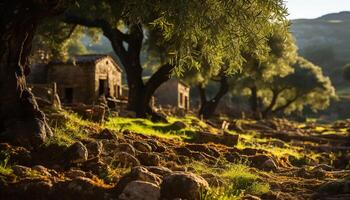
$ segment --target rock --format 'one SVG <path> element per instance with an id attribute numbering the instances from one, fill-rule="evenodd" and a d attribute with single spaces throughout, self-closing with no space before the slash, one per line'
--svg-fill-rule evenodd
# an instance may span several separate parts
<path id="1" fill-rule="evenodd" d="M 128 153 L 124 152 L 120 152 L 116 154 L 115 153 L 114 160 L 114 166 L 121 167 L 134 167 L 140 165 L 140 163 L 138 159 L 132 155 Z"/>
<path id="2" fill-rule="evenodd" d="M 88 143 L 87 142 L 86 147 L 88 151 L 88 159 L 94 158 L 95 157 L 99 157 L 101 155 L 103 148 L 102 142 L 98 141 L 92 141 Z"/>
<path id="3" fill-rule="evenodd" d="M 138 151 L 145 152 L 151 152 L 152 150 L 152 148 L 149 144 L 137 141 L 134 141 L 133 144 L 134 148 L 138 150 Z"/>
<path id="4" fill-rule="evenodd" d="M 171 174 L 173 172 L 168 168 L 160 166 L 150 166 L 145 168 L 147 169 L 147 170 L 155 174 L 163 177 Z"/>
<path id="5" fill-rule="evenodd" d="M 137 158 L 140 162 L 142 165 L 149 166 L 158 166 L 160 165 L 161 157 L 154 153 L 142 153 L 138 155 Z"/>
<path id="6" fill-rule="evenodd" d="M 64 182 L 60 184 L 55 185 L 54 192 L 51 198 L 46 198 L 49 199 L 74 199 L 78 197 L 78 199 L 84 199 L 88 200 L 99 199 L 103 200 L 104 199 L 114 199 L 112 195 L 107 192 L 111 189 L 111 187 L 100 183 L 101 182 L 96 182 L 93 180 L 89 178 L 82 177 L 78 177 L 71 180 L 69 180 Z"/>
<path id="7" fill-rule="evenodd" d="M 201 177 L 191 173 L 180 172 L 176 172 L 166 177 L 165 177 L 161 185 L 161 199 L 163 199 L 172 200 L 178 198 L 190 200 L 199 200 L 202 195 L 206 193 L 209 188 L 209 186 L 206 180 Z"/>
<path id="8" fill-rule="evenodd" d="M 225 184 L 221 179 L 219 176 L 209 173 L 205 174 L 201 174 L 201 178 L 202 177 L 207 181 L 210 186 L 215 187 L 221 187 L 225 185 Z"/>
<path id="9" fill-rule="evenodd" d="M 78 163 L 85 162 L 88 158 L 88 151 L 86 147 L 79 141 L 69 147 L 66 151 L 66 158 L 68 162 L 73 163 Z"/>
<path id="10" fill-rule="evenodd" d="M 348 180 L 342 180 L 338 181 L 332 181 L 324 184 L 320 186 L 321 187 L 317 190 L 321 193 L 334 194 L 343 194 L 350 193 L 350 181 Z"/>
<path id="11" fill-rule="evenodd" d="M 187 126 L 184 122 L 178 121 L 174 122 L 174 123 L 170 125 L 173 129 L 178 130 L 187 128 Z"/>
<path id="12" fill-rule="evenodd" d="M 69 178 L 74 179 L 80 177 L 85 177 L 86 175 L 86 173 L 84 171 L 75 169 L 72 169 L 67 172 L 65 172 L 65 176 Z"/>
<path id="13" fill-rule="evenodd" d="M 152 151 L 160 153 L 164 153 L 162 152 L 166 151 L 166 148 L 161 144 L 155 140 L 148 140 L 147 143 L 152 147 Z"/>
<path id="14" fill-rule="evenodd" d="M 36 165 L 32 167 L 32 170 L 34 170 L 38 172 L 42 175 L 45 176 L 49 176 L 51 175 L 48 169 L 45 167 L 41 165 Z"/>
<path id="15" fill-rule="evenodd" d="M 258 155 L 254 156 L 249 156 L 248 159 L 251 163 L 252 167 L 266 171 L 275 171 L 279 168 L 278 167 L 274 160 L 268 156 L 266 155 Z"/>
<path id="16" fill-rule="evenodd" d="M 112 139 L 116 139 L 116 135 L 113 133 L 114 132 L 108 129 L 103 129 L 100 133 L 95 135 L 95 138 L 100 139 L 110 139 L 108 140 Z"/>
<path id="17" fill-rule="evenodd" d="M 116 190 L 117 194 L 120 195 L 124 190 L 124 189 L 130 182 L 138 180 L 139 181 L 143 181 L 155 184 L 155 185 L 159 186 L 161 182 L 161 179 L 155 174 L 149 171 L 146 168 L 139 166 L 131 169 L 131 171 L 120 179 L 121 180 L 117 183 Z"/>
<path id="18" fill-rule="evenodd" d="M 10 158 L 8 162 L 10 162 L 7 164 L 15 164 L 24 165 L 28 165 L 31 163 L 32 157 L 31 152 L 25 148 L 24 147 L 14 146 L 11 145 L 7 143 L 0 143 L 0 152 L 5 152 L 7 153 L 9 158 Z"/>
<path id="19" fill-rule="evenodd" d="M 197 134 L 195 138 L 194 137 L 194 142 L 199 143 L 210 143 L 210 142 L 218 144 L 223 144 L 223 145 L 231 147 L 237 145 L 239 137 L 238 135 L 233 135 L 225 132 L 224 134 L 215 134 L 208 132 L 197 132 Z"/>
<path id="20" fill-rule="evenodd" d="M 133 156 L 137 155 L 136 154 L 135 148 L 131 145 L 127 143 L 120 143 L 122 144 L 118 144 L 116 147 L 115 151 L 121 152 L 125 152 L 132 155 Z"/>
<path id="21" fill-rule="evenodd" d="M 159 186 L 155 185 L 155 184 L 143 181 L 133 181 L 129 183 L 128 183 L 124 189 L 121 195 L 119 195 L 119 199 L 122 200 L 158 200 L 160 197 L 160 190 Z"/>
<path id="22" fill-rule="evenodd" d="M 246 195 L 241 199 L 244 200 L 261 200 L 261 198 L 259 198 L 259 197 L 248 194 Z"/>
<path id="23" fill-rule="evenodd" d="M 327 171 L 332 171 L 333 169 L 333 167 L 329 165 L 324 164 L 320 164 L 316 166 L 312 169 L 313 171 L 316 170 L 321 169 Z"/>
<path id="24" fill-rule="evenodd" d="M 230 153 L 230 152 L 226 153 L 225 152 L 224 157 L 225 157 L 227 161 L 235 163 L 243 159 L 241 157 L 237 152 Z"/>
<path id="25" fill-rule="evenodd" d="M 101 161 L 99 157 L 95 157 L 97 158 L 91 159 L 89 160 L 84 163 L 83 164 L 82 169 L 85 171 L 90 171 L 95 174 L 97 175 L 106 174 L 108 173 L 109 168 L 107 164 Z"/>
<path id="26" fill-rule="evenodd" d="M 205 145 L 201 144 L 189 144 L 184 146 L 186 147 L 186 148 L 190 150 L 200 152 L 205 153 L 211 156 L 218 157 L 220 157 L 220 153 L 213 148 L 211 148 Z"/>
<path id="27" fill-rule="evenodd" d="M 27 175 L 31 172 L 31 168 L 24 166 L 18 165 L 16 165 L 12 167 L 13 173 L 17 176 L 22 177 L 29 176 Z"/>
<path id="28" fill-rule="evenodd" d="M 52 182 L 48 179 L 25 179 L 27 180 L 19 181 L 13 184 L 9 184 L 5 189 L 1 187 L 1 190 L 4 189 L 1 195 L 1 199 L 53 199 L 49 196 L 50 194 L 53 186 Z"/>

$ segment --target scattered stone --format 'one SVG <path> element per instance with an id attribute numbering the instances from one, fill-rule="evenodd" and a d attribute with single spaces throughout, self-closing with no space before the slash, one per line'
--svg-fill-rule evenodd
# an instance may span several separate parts
<path id="1" fill-rule="evenodd" d="M 152 150 L 152 148 L 149 144 L 138 141 L 134 141 L 133 144 L 134 148 L 139 151 L 144 152 L 151 152 Z"/>
<path id="2" fill-rule="evenodd" d="M 244 200 L 261 200 L 261 198 L 259 198 L 259 197 L 248 194 L 246 195 L 241 199 Z"/>
<path id="3" fill-rule="evenodd" d="M 194 142 L 199 143 L 213 143 L 222 144 L 231 147 L 237 145 L 239 137 L 238 135 L 233 135 L 225 132 L 224 134 L 215 134 L 208 132 L 197 132 L 197 134 L 195 138 L 194 137 Z"/>
<path id="4" fill-rule="evenodd" d="M 252 167 L 266 171 L 275 171 L 279 168 L 278 167 L 276 163 L 273 159 L 266 155 L 258 155 L 254 156 L 249 156 L 248 159 L 251 163 Z"/>
<path id="5" fill-rule="evenodd" d="M 184 129 L 188 126 L 183 122 L 179 121 L 177 121 L 170 125 L 171 127 L 177 130 Z"/>
<path id="6" fill-rule="evenodd" d="M 103 129 L 100 133 L 96 135 L 96 138 L 99 139 L 116 139 L 116 135 L 113 133 L 114 132 L 108 129 Z"/>
<path id="7" fill-rule="evenodd" d="M 153 153 L 141 153 L 137 155 L 137 159 L 139 160 L 142 165 L 149 166 L 159 166 L 161 161 L 160 155 L 159 157 L 157 154 Z"/>
<path id="8" fill-rule="evenodd" d="M 88 143 L 87 142 L 86 147 L 88 151 L 88 159 L 94 158 L 95 157 L 99 157 L 101 155 L 103 148 L 102 142 L 98 141 L 92 141 Z"/>
<path id="9" fill-rule="evenodd" d="M 320 164 L 316 166 L 313 168 L 313 171 L 319 169 L 321 169 L 327 171 L 332 171 L 333 169 L 333 167 L 329 165 L 324 164 Z"/>
<path id="10" fill-rule="evenodd" d="M 51 175 L 48 169 L 45 167 L 41 165 L 36 165 L 32 167 L 32 169 L 38 172 L 42 175 L 45 176 L 49 176 Z"/>
<path id="11" fill-rule="evenodd" d="M 210 173 L 205 173 L 207 174 L 201 174 L 201 178 L 202 176 L 208 183 L 211 187 L 221 187 L 225 185 L 225 184 L 222 179 L 218 176 Z"/>
<path id="12" fill-rule="evenodd" d="M 27 176 L 31 171 L 31 168 L 24 166 L 18 165 L 16 165 L 12 167 L 13 172 L 16 176 L 23 177 Z"/>
<path id="13" fill-rule="evenodd" d="M 116 147 L 115 151 L 120 152 L 125 152 L 132 155 L 133 156 L 137 155 L 136 154 L 135 148 L 131 145 L 127 143 L 120 143 L 122 144 L 118 144 Z"/>
<path id="14" fill-rule="evenodd" d="M 71 163 L 78 163 L 85 162 L 88 158 L 88 151 L 86 147 L 79 141 L 69 147 L 66 151 L 66 159 Z"/>
<path id="15" fill-rule="evenodd" d="M 120 179 L 121 180 L 117 183 L 116 190 L 117 194 L 120 195 L 123 191 L 124 189 L 130 182 L 138 180 L 139 181 L 143 181 L 151 183 L 156 185 L 159 186 L 161 182 L 161 179 L 155 174 L 149 171 L 144 167 L 139 166 L 131 169 L 131 171 Z"/>
<path id="16" fill-rule="evenodd" d="M 161 185 L 161 199 L 173 200 L 174 199 L 178 198 L 190 200 L 199 200 L 201 196 L 202 195 L 206 193 L 209 188 L 209 186 L 206 180 L 201 177 L 191 173 L 177 172 L 165 177 Z"/>
<path id="17" fill-rule="evenodd" d="M 186 148 L 193 151 L 202 152 L 211 156 L 218 157 L 220 156 L 220 153 L 214 149 L 202 144 L 189 144 L 184 146 L 186 147 Z"/>
<path id="18" fill-rule="evenodd" d="M 160 153 L 164 153 L 162 152 L 166 151 L 166 148 L 161 144 L 155 140 L 147 140 L 147 143 L 152 147 L 152 151 Z"/>
<path id="19" fill-rule="evenodd" d="M 140 165 L 140 163 L 138 159 L 132 155 L 128 153 L 124 152 L 118 152 L 114 157 L 114 166 L 121 167 L 134 167 Z"/>
<path id="20" fill-rule="evenodd" d="M 348 180 L 342 180 L 338 181 L 334 181 L 326 183 L 320 186 L 321 187 L 317 190 L 321 193 L 334 194 L 343 194 L 350 193 L 350 181 Z"/>
<path id="21" fill-rule="evenodd" d="M 84 171 L 75 169 L 72 169 L 70 170 L 66 172 L 65 171 L 65 176 L 69 178 L 74 179 L 80 177 L 85 177 L 86 175 L 86 173 Z"/>
<path id="22" fill-rule="evenodd" d="M 155 184 L 143 181 L 133 181 L 129 183 L 128 183 L 124 189 L 121 195 L 119 195 L 119 199 L 122 200 L 158 200 L 160 197 L 160 190 L 159 186 L 155 185 Z"/>
<path id="23" fill-rule="evenodd" d="M 163 177 L 171 174 L 172 172 L 171 170 L 165 167 L 159 166 L 150 166 L 145 168 L 147 169 L 147 170 L 153 173 Z"/>

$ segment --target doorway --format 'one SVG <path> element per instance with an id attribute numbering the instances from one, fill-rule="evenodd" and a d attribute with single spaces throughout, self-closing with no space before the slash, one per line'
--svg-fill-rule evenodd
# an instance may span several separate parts
<path id="1" fill-rule="evenodd" d="M 107 81 L 103 79 L 99 79 L 99 94 L 98 92 L 99 96 L 105 95 L 106 94 L 107 82 Z"/>
<path id="2" fill-rule="evenodd" d="M 73 91 L 74 93 L 73 88 L 65 88 L 65 94 L 64 98 L 65 96 L 64 100 L 65 98 L 65 103 L 69 103 L 67 104 L 72 103 L 73 103 Z"/>

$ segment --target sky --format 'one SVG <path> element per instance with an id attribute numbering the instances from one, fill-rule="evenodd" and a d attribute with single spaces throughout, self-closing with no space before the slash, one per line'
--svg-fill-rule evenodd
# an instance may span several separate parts
<path id="1" fill-rule="evenodd" d="M 289 19 L 310 18 L 316 18 L 329 13 L 332 13 L 344 11 L 350 11 L 350 0 L 284 0 L 286 1 L 286 5 L 290 14 L 288 17 Z"/>

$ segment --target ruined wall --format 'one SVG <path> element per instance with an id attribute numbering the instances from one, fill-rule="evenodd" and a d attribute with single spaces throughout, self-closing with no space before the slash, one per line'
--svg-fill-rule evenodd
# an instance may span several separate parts
<path id="1" fill-rule="evenodd" d="M 80 102 L 81 103 L 90 104 L 94 101 L 93 97 L 94 85 L 94 68 L 93 64 L 78 65 L 66 64 L 57 64 L 55 65 L 51 65 L 48 70 L 48 76 L 47 78 L 49 83 L 56 82 L 57 84 L 57 91 L 59 96 L 63 103 L 67 101 L 66 92 L 67 88 L 73 88 L 73 99 L 72 103 L 76 103 Z"/>
<path id="2" fill-rule="evenodd" d="M 100 80 L 105 80 L 107 84 L 105 89 L 108 90 L 111 96 L 116 98 L 120 98 L 122 91 L 122 75 L 121 71 L 117 68 L 116 64 L 109 58 L 105 58 L 101 60 L 96 64 L 96 68 L 94 80 L 95 85 L 94 88 L 94 97 L 97 98 L 99 97 Z"/>

